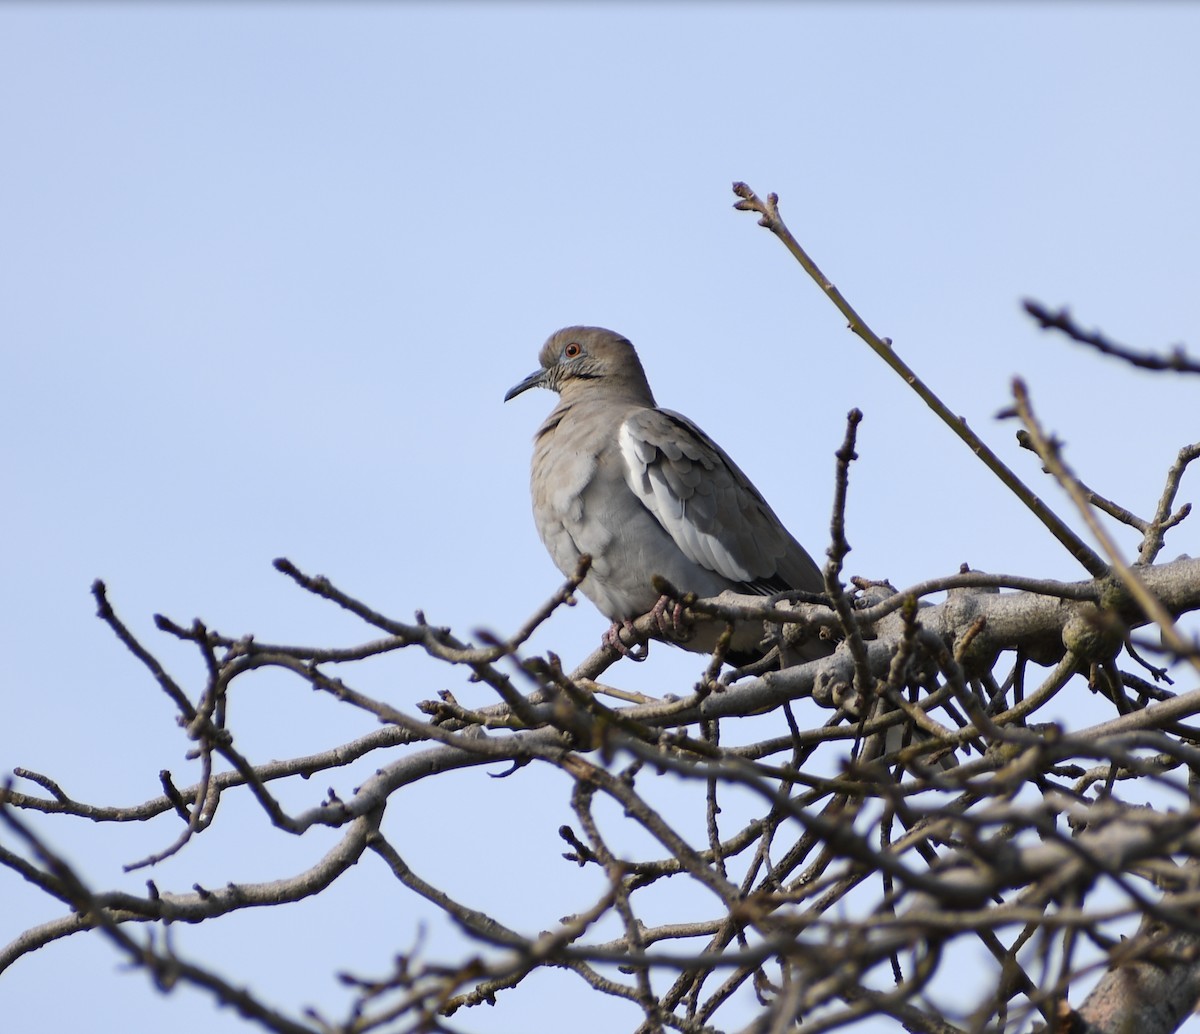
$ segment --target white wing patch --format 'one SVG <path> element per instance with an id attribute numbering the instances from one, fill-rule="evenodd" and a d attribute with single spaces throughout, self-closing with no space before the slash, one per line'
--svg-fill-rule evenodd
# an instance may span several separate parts
<path id="1" fill-rule="evenodd" d="M 636 437 L 628 422 L 622 424 L 618 437 L 626 482 L 633 493 L 656 518 L 682 551 L 691 561 L 732 581 L 751 582 L 754 576 L 733 555 L 719 536 L 720 522 L 709 522 L 713 530 L 704 530 L 689 516 L 687 501 L 674 490 L 664 472 L 664 465 L 674 462 L 669 455 L 653 443 Z"/>

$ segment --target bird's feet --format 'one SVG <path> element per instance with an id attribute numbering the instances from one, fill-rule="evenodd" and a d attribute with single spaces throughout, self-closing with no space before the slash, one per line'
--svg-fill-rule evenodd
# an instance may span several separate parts
<path id="1" fill-rule="evenodd" d="M 623 630 L 631 637 L 636 636 L 632 620 L 626 619 L 622 622 L 614 622 L 602 637 L 602 645 L 613 648 L 622 656 L 636 662 L 645 661 L 648 655 L 648 643 L 636 643 L 632 646 L 627 645 L 620 636 Z"/>
<path id="2" fill-rule="evenodd" d="M 654 615 L 659 630 L 664 636 L 677 642 L 685 642 L 692 638 L 693 632 L 691 623 L 683 620 L 684 610 L 683 604 L 669 596 L 661 595 L 650 612 Z"/>
<path id="3" fill-rule="evenodd" d="M 688 641 L 693 635 L 692 623 L 684 618 L 684 605 L 670 596 L 661 595 L 649 613 L 653 616 L 659 632 L 664 639 L 679 643 Z M 628 645 L 622 638 L 622 634 L 631 639 L 636 637 L 633 621 L 626 619 L 612 624 L 602 638 L 602 645 L 615 649 L 620 655 L 641 663 L 648 657 L 649 642 Z"/>

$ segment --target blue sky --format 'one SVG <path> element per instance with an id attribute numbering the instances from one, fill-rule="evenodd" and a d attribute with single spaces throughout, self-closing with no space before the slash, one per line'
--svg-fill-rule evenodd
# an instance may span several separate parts
<path id="1" fill-rule="evenodd" d="M 275 5 L 10 4 L 0 7 L 0 277 L 2 478 L 9 489 L 0 624 L 7 649 L 0 766 L 45 770 L 81 799 L 132 803 L 157 794 L 160 767 L 188 780 L 187 748 L 166 700 L 95 619 L 88 586 L 102 576 L 121 615 L 183 675 L 197 673 L 192 656 L 153 632 L 153 613 L 271 639 L 329 645 L 370 637 L 344 615 L 303 596 L 270 567 L 281 554 L 403 620 L 417 608 L 459 632 L 513 630 L 559 583 L 531 525 L 527 492 L 528 439 L 553 400 L 539 392 L 502 406 L 503 392 L 535 367 L 539 343 L 566 323 L 610 325 L 637 344 L 660 403 L 684 411 L 724 445 L 815 556 L 825 550 L 834 454 L 851 406 L 865 410 L 850 500 L 851 572 L 907 584 L 959 567 L 1080 578 L 1076 564 L 855 338 L 774 239 L 732 208 L 731 181 L 778 193 L 793 231 L 872 326 L 1048 500 L 1078 522 L 996 414 L 1018 372 L 1079 473 L 1105 494 L 1148 514 L 1177 447 L 1197 438 L 1195 387 L 1125 370 L 1036 331 L 1018 305 L 1030 295 L 1142 348 L 1198 341 L 1199 8 L 1164 4 Z M 412 852 L 475 902 L 554 919 L 584 902 L 571 874 L 531 869 L 535 852 L 553 860 L 568 795 L 553 781 L 462 778 L 410 794 Z M 435 916 L 398 899 L 382 873 L 355 872 L 355 882 L 287 916 L 238 924 L 177 932 L 182 949 L 242 967 L 278 1003 L 342 1001 L 317 947 L 339 944 L 344 964 L 380 967 L 427 919 L 432 947 L 457 945 Z M 162 998 L 97 939 L 54 945 L 0 978 L 0 1003 L 15 1028 L 233 1032 L 243 1026 L 189 991 Z M 226 827 L 155 874 L 162 887 L 288 873 L 328 845 L 262 834 L 252 809 L 229 804 Z M 357 717 L 266 680 L 259 696 L 236 701 L 239 741 L 259 759 L 304 752 L 365 731 Z M 143 887 L 118 866 L 169 841 L 173 830 L 102 832 L 46 823 L 40 827 L 102 886 Z M 403 707 L 449 686 L 467 702 L 489 702 L 481 687 L 408 657 L 363 679 Z M 468 1031 L 531 1030 L 547 1003 L 578 1002 L 578 986 L 551 980 L 461 1022 Z M 606 622 L 585 603 L 556 617 L 533 644 L 577 660 L 595 644 Z M 691 684 L 695 661 L 658 647 L 648 664 L 612 676 L 634 689 Z M 8 937 L 57 913 L 54 904 L 3 874 Z M 596 1002 L 577 1032 L 633 1028 L 626 1008 Z M 479 872 L 479 845 L 528 842 L 529 858 L 498 851 Z M 1166 553 L 1196 552 L 1195 530 L 1184 524 Z"/>

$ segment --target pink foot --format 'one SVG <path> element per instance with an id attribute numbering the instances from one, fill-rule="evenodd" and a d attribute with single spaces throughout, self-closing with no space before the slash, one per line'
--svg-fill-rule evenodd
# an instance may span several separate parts
<path id="1" fill-rule="evenodd" d="M 630 637 L 634 635 L 633 622 L 626 618 L 623 622 L 614 622 L 604 634 L 601 641 L 603 645 L 615 649 L 619 654 L 636 662 L 643 662 L 648 657 L 648 642 L 629 647 L 621 638 L 621 632 L 625 631 Z"/>
<path id="2" fill-rule="evenodd" d="M 678 642 L 685 642 L 691 638 L 693 633 L 692 628 L 682 620 L 684 608 L 681 603 L 663 594 L 659 598 L 650 612 L 654 615 L 659 629 L 662 634 Z"/>

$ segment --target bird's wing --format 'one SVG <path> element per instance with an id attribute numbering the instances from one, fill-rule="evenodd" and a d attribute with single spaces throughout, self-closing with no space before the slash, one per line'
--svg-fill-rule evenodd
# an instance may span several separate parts
<path id="1" fill-rule="evenodd" d="M 691 561 L 753 592 L 767 593 L 789 589 L 821 590 L 821 575 L 814 562 L 787 531 L 749 479 L 713 441 L 685 417 L 672 411 L 646 408 L 633 411 L 620 426 L 619 443 L 627 484 Z"/>

